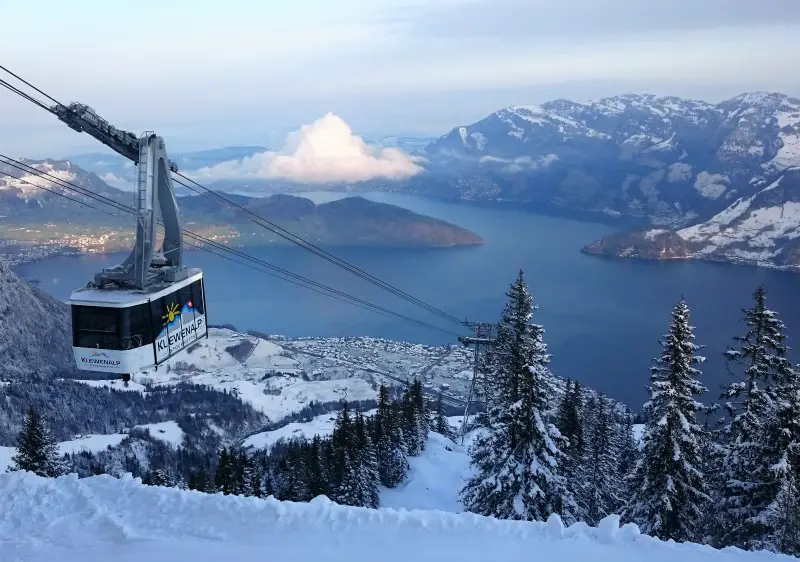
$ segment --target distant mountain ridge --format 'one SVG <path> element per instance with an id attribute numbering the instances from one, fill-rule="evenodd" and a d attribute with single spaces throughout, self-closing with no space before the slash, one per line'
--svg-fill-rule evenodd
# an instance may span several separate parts
<path id="1" fill-rule="evenodd" d="M 522 201 L 548 207 L 587 211 L 614 217 L 631 217 L 650 224 L 680 227 L 709 218 L 740 196 L 748 196 L 785 169 L 800 165 L 800 100 L 776 93 L 743 94 L 717 104 L 681 98 L 631 94 L 606 98 L 585 104 L 561 99 L 534 106 L 510 106 L 470 125 L 455 128 L 426 147 L 428 175 L 410 180 L 407 187 L 413 191 L 461 199 Z"/>
<path id="2" fill-rule="evenodd" d="M 643 259 L 697 259 L 732 262 L 800 271 L 800 168 L 791 168 L 778 176 L 774 181 L 748 197 L 739 197 L 726 208 L 706 221 L 679 230 L 653 229 L 615 234 L 587 246 L 584 251 L 588 253 Z"/>
<path id="3" fill-rule="evenodd" d="M 69 161 L 45 160 L 25 160 L 25 164 L 46 174 L 55 181 L 0 163 L 0 170 L 15 177 L 0 176 L 0 240 L 14 239 L 20 244 L 50 244 L 61 239 L 66 247 L 84 246 L 87 240 L 105 252 L 129 249 L 133 242 L 133 220 L 130 215 L 112 209 L 59 184 L 57 180 L 70 183 L 129 207 L 133 205 L 132 194 L 110 186 L 95 173 L 88 172 Z M 324 245 L 418 247 L 447 247 L 483 244 L 480 236 L 461 227 L 389 204 L 372 202 L 357 196 L 317 205 L 305 198 L 280 194 L 256 197 L 227 194 L 238 204 L 313 242 Z M 177 198 L 184 224 L 195 232 L 222 236 L 237 245 L 253 246 L 287 242 L 273 233 L 257 226 L 239 211 L 230 208 L 214 198 L 194 195 Z M 92 206 L 80 206 L 75 199 Z"/>

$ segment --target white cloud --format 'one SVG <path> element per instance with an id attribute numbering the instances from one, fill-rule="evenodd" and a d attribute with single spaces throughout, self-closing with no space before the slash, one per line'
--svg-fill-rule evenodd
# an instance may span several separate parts
<path id="1" fill-rule="evenodd" d="M 524 170 L 534 170 L 548 167 L 560 158 L 555 154 L 547 154 L 539 157 L 535 160 L 529 156 L 518 157 L 513 159 L 509 159 L 491 156 L 482 156 L 479 161 L 483 164 L 489 163 L 498 164 L 507 164 L 503 169 L 507 172 L 516 172 Z"/>
<path id="2" fill-rule="evenodd" d="M 406 179 L 422 171 L 416 159 L 395 148 L 383 148 L 367 145 L 360 136 L 354 135 L 349 125 L 340 117 L 330 112 L 316 121 L 289 135 L 285 147 L 279 152 L 268 151 L 238 160 L 223 162 L 217 165 L 200 169 L 193 173 L 195 177 L 209 179 L 237 179 L 241 178 L 282 179 L 302 183 L 354 182 L 380 178 L 395 180 Z"/>

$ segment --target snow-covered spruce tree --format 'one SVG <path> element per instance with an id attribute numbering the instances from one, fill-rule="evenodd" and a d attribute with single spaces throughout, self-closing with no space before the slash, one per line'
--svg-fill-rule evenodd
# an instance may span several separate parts
<path id="1" fill-rule="evenodd" d="M 403 416 L 403 433 L 407 448 L 407 454 L 410 456 L 417 456 L 424 450 L 427 440 L 428 428 L 427 417 L 425 410 L 424 396 L 422 392 L 422 385 L 420 381 L 416 379 L 411 383 L 406 385 L 401 401 Z"/>
<path id="2" fill-rule="evenodd" d="M 627 409 L 621 420 L 615 427 L 615 434 L 614 438 L 617 458 L 617 472 L 620 478 L 620 491 L 619 496 L 622 498 L 628 497 L 627 486 L 627 482 L 629 477 L 633 471 L 638 457 L 638 446 L 634 434 L 634 414 Z"/>
<path id="3" fill-rule="evenodd" d="M 800 367 L 795 367 L 790 376 L 780 380 L 778 388 L 778 406 L 775 426 L 769 428 L 767 446 L 775 451 L 778 461 L 772 468 L 773 475 L 779 484 L 777 497 L 767 512 L 767 524 L 773 531 L 767 542 L 781 552 L 794 555 L 800 555 L 800 379 Z"/>
<path id="4" fill-rule="evenodd" d="M 622 483 L 618 469 L 617 449 L 614 442 L 615 422 L 612 402 L 606 396 L 598 395 L 591 398 L 587 403 L 584 415 L 585 421 L 585 445 L 575 491 L 583 520 L 590 525 L 596 525 L 607 515 L 618 512 L 622 502 L 620 494 Z"/>
<path id="5" fill-rule="evenodd" d="M 555 423 L 561 434 L 567 441 L 563 449 L 565 454 L 564 473 L 567 479 L 568 488 L 574 492 L 578 490 L 582 483 L 580 469 L 583 463 L 584 441 L 584 434 L 582 425 L 583 405 L 582 391 L 579 383 L 568 380 L 557 411 Z M 583 520 L 582 513 L 575 513 L 576 517 Z"/>
<path id="6" fill-rule="evenodd" d="M 318 496 L 323 495 L 327 496 L 330 492 L 328 484 L 325 464 L 323 458 L 323 441 L 317 434 L 303 447 L 304 457 L 305 478 L 309 494 L 312 499 Z"/>
<path id="7" fill-rule="evenodd" d="M 378 487 L 380 481 L 377 469 L 376 452 L 368 431 L 366 422 L 361 412 L 357 410 L 354 422 L 353 458 L 356 462 L 356 472 L 357 495 L 353 499 L 356 503 L 349 504 L 373 508 L 377 508 L 379 504 Z"/>
<path id="8" fill-rule="evenodd" d="M 409 467 L 404 448 L 401 420 L 397 419 L 395 411 L 392 407 L 389 398 L 388 389 L 382 384 L 379 390 L 377 411 L 373 419 L 373 442 L 375 443 L 377 468 L 380 481 L 384 486 L 392 488 L 398 485 L 405 479 Z"/>
<path id="9" fill-rule="evenodd" d="M 11 471 L 28 471 L 44 477 L 55 477 L 63 474 L 65 470 L 57 451 L 57 445 L 51 434 L 49 427 L 36 409 L 31 406 L 28 411 L 24 420 L 23 428 L 18 438 L 16 455 L 12 459 Z"/>
<path id="10" fill-rule="evenodd" d="M 697 423 L 697 414 L 704 406 L 694 398 L 707 391 L 698 380 L 702 373 L 695 365 L 702 363 L 705 358 L 695 354 L 701 347 L 694 343 L 693 327 L 689 323 L 689 308 L 682 299 L 673 309 L 669 332 L 661 343 L 664 351 L 651 368 L 650 400 L 643 406 L 647 419 L 644 430 L 642 456 L 636 464 L 636 487 L 623 515 L 637 524 L 643 532 L 665 540 L 686 541 L 698 538 L 703 523 L 704 511 L 710 500 L 702 471 L 701 445 L 704 437 L 702 426 Z"/>
<path id="11" fill-rule="evenodd" d="M 545 400 L 549 358 L 543 339 L 543 327 L 530 323 L 534 307 L 521 270 L 507 295 L 508 299 L 498 326 L 498 337 L 493 350 L 492 398 L 487 416 L 487 426 L 470 449 L 475 475 L 468 480 L 460 494 L 465 508 L 472 512 L 506 519 L 529 520 L 544 520 L 552 513 L 559 513 L 568 523 L 574 520 L 575 502 L 568 489 L 564 469 L 565 458 L 560 449 L 566 444 L 556 427 L 545 419 L 544 412 L 548 408 Z"/>
<path id="12" fill-rule="evenodd" d="M 422 382 L 419 378 L 415 378 L 411 386 L 411 397 L 415 418 L 416 430 L 420 445 L 420 451 L 424 451 L 426 446 L 430 429 L 429 418 L 428 405 L 425 399 Z"/>
<path id="13" fill-rule="evenodd" d="M 233 474 L 234 468 L 232 459 L 227 449 L 223 447 L 220 453 L 214 477 L 214 485 L 217 491 L 221 492 L 226 495 L 233 493 Z"/>
<path id="14" fill-rule="evenodd" d="M 172 487 L 175 483 L 173 479 L 166 469 L 160 468 L 149 472 L 142 481 L 145 485 L 164 487 Z"/>
<path id="15" fill-rule="evenodd" d="M 725 453 L 725 449 L 722 444 L 721 433 L 724 431 L 719 428 L 721 422 L 718 418 L 712 426 L 718 410 L 718 403 L 713 403 L 705 406 L 702 412 L 704 418 L 703 429 L 703 438 L 701 442 L 701 472 L 703 473 L 708 494 L 711 498 L 711 502 L 706 505 L 704 513 L 704 522 L 698 532 L 695 542 L 720 546 L 719 538 L 723 533 L 723 524 L 719 510 L 721 494 L 724 482 L 724 474 L 723 465 Z"/>
<path id="16" fill-rule="evenodd" d="M 739 346 L 726 352 L 727 358 L 743 371 L 723 394 L 730 420 L 725 432 L 724 482 L 719 507 L 723 522 L 719 544 L 736 546 L 746 549 L 776 549 L 776 533 L 775 506 L 790 487 L 791 461 L 787 449 L 791 436 L 782 437 L 778 435 L 786 424 L 786 417 L 781 421 L 781 413 L 786 407 L 785 390 L 796 384 L 796 374 L 787 357 L 783 322 L 778 319 L 777 313 L 766 307 L 766 289 L 760 285 L 754 293 L 754 305 L 744 311 L 744 319 L 748 329 L 746 335 L 735 338 Z"/>
<path id="17" fill-rule="evenodd" d="M 450 424 L 445 416 L 442 398 L 442 393 L 441 390 L 438 394 L 434 413 L 433 426 L 433 430 L 441 435 L 450 439 L 456 439 L 456 433 L 454 429 Z"/>

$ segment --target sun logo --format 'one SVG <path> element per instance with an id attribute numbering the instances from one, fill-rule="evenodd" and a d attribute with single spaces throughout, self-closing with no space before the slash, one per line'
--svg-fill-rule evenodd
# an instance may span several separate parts
<path id="1" fill-rule="evenodd" d="M 162 316 L 165 325 L 173 322 L 176 317 L 180 316 L 179 304 L 175 303 L 168 303 L 166 309 L 166 314 Z"/>

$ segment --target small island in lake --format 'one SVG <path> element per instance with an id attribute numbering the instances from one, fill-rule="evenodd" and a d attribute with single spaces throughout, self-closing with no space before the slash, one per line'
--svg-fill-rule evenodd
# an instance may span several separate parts
<path id="1" fill-rule="evenodd" d="M 256 214 L 311 242 L 331 246 L 444 247 L 470 246 L 483 244 L 481 236 L 459 226 L 393 205 L 371 201 L 360 196 L 347 197 L 318 205 L 306 198 L 291 195 L 277 194 L 261 198 L 229 195 L 225 196 Z M 227 225 L 249 238 L 258 237 L 258 245 L 289 242 L 267 230 L 257 227 L 242 211 L 232 210 L 217 200 L 197 196 L 180 198 L 179 203 L 185 222 L 195 221 L 200 224 L 214 224 Z"/>
<path id="2" fill-rule="evenodd" d="M 481 245 L 483 241 L 479 235 L 459 226 L 393 205 L 375 202 L 356 195 L 320 204 L 299 196 L 280 194 L 263 197 L 251 197 L 225 193 L 226 198 L 272 223 L 316 245 L 427 248 L 446 248 Z M 113 217 L 101 205 L 78 194 L 71 194 L 73 202 L 51 193 L 32 189 L 24 191 L 15 185 L 4 185 L 0 183 L 0 256 L 13 266 L 59 254 L 108 253 L 129 250 L 135 241 L 132 216 L 118 211 Z M 291 244 L 287 240 L 250 220 L 248 214 L 212 197 L 194 195 L 178 198 L 183 228 L 221 243 L 240 248 Z M 94 180 L 94 188 L 108 199 L 128 206 L 132 204 L 133 195 L 110 187 L 91 174 L 84 181 Z M 93 207 L 78 205 L 76 200 L 85 200 Z M 188 250 L 196 243 L 187 239 Z"/>

